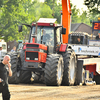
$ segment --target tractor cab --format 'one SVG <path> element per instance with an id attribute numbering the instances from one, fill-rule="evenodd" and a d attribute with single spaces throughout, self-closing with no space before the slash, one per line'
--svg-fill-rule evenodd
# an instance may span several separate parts
<path id="1" fill-rule="evenodd" d="M 84 45 L 88 45 L 89 41 L 89 40 L 93 39 L 92 36 L 85 32 L 73 32 L 69 34 L 69 41 L 68 39 L 69 44 L 77 44 L 80 45 L 78 44 Z"/>
<path id="2" fill-rule="evenodd" d="M 62 44 L 62 34 L 65 34 L 66 33 L 66 29 L 59 25 L 55 24 L 56 20 L 57 19 L 51 18 L 41 18 L 36 22 L 38 23 L 32 23 L 32 26 L 26 24 L 22 24 L 25 25 L 31 28 L 29 39 L 29 42 L 25 44 L 23 48 L 25 51 L 25 61 L 28 62 L 44 62 L 45 64 L 46 60 L 46 56 L 50 54 L 54 54 L 58 52 L 61 44 Z M 19 32 L 23 31 L 22 30 L 22 26 L 19 26 Z"/>
<path id="3" fill-rule="evenodd" d="M 56 49 L 55 48 L 58 43 L 60 43 L 61 45 L 62 41 L 62 37 L 61 39 L 62 34 L 61 33 L 62 27 L 56 24 L 55 23 L 56 19 L 52 18 L 53 19 L 49 18 L 40 18 L 38 22 L 37 23 L 33 23 L 32 26 L 32 31 L 30 35 L 29 42 L 29 43 L 33 43 L 42 44 L 48 47 L 48 53 L 54 53 Z"/>
<path id="4" fill-rule="evenodd" d="M 37 34 L 36 32 L 37 37 L 35 41 L 35 43 L 37 43 L 47 45 L 54 46 L 54 27 L 40 26 L 38 26 L 37 29 Z M 30 42 L 31 44 L 33 41 L 33 37 L 35 34 L 36 27 L 34 26 L 33 25 L 32 30 Z"/>

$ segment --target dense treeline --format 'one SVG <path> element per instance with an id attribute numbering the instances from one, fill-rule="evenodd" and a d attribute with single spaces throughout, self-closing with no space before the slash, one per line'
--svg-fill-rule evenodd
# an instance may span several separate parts
<path id="1" fill-rule="evenodd" d="M 2 38 L 6 41 L 13 40 L 23 39 L 29 32 L 29 28 L 28 31 L 26 27 L 24 27 L 24 31 L 20 33 L 18 31 L 18 25 L 23 23 L 30 24 L 31 26 L 32 22 L 36 22 L 39 18 L 57 18 L 57 23 L 60 23 L 61 21 L 61 17 L 60 10 L 62 9 L 62 5 L 61 4 L 57 4 L 57 0 L 45 0 L 45 2 L 40 2 L 37 0 L 0 0 L 0 38 Z M 87 11 L 82 11 L 84 12 L 80 14 L 80 10 L 75 8 L 77 7 L 73 5 L 75 4 L 72 4 L 71 2 L 72 14 L 72 23 L 80 23 L 82 22 L 87 24 L 90 25 L 89 21 L 92 16 L 91 17 L 89 13 L 87 13 Z"/>

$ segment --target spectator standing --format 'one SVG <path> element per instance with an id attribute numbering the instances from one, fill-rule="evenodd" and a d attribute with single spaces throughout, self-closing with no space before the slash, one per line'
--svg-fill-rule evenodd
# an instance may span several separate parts
<path id="1" fill-rule="evenodd" d="M 16 51 L 16 47 L 14 46 L 12 50 L 11 51 L 11 52 L 15 52 Z"/>
<path id="2" fill-rule="evenodd" d="M 9 55 L 5 55 L 5 57 L 4 57 L 2 62 L 0 64 L 0 93 L 2 93 L 2 96 L 3 100 L 10 100 L 10 94 L 8 86 L 8 75 L 11 76 L 12 76 L 11 64 L 9 63 L 10 59 L 10 56 Z M 5 66 L 6 65 L 8 66 Z"/>

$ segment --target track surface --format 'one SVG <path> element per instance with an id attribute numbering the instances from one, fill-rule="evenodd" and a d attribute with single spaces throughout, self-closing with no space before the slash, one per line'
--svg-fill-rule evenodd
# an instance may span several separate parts
<path id="1" fill-rule="evenodd" d="M 14 85 L 10 84 L 9 87 L 11 94 L 11 100 L 100 100 L 100 85 L 88 86 L 61 86 L 57 87 L 51 86 L 46 86 L 43 84 L 22 84 Z M 1 93 L 0 96 L 0 100 L 2 100 L 1 97 Z"/>

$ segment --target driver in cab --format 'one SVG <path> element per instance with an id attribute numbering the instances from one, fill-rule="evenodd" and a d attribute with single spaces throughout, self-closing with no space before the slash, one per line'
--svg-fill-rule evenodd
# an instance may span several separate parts
<path id="1" fill-rule="evenodd" d="M 42 34 L 44 35 L 41 36 L 41 40 L 46 42 L 46 41 L 50 39 L 50 35 L 45 33 L 47 32 L 44 30 L 42 30 Z"/>
<path id="2" fill-rule="evenodd" d="M 78 36 L 76 44 L 82 44 L 81 38 L 79 37 Z"/>
<path id="3" fill-rule="evenodd" d="M 41 43 L 49 45 L 52 39 L 51 38 L 49 34 L 48 33 L 47 35 L 45 30 L 42 30 L 42 34 L 43 34 L 41 37 Z"/>

